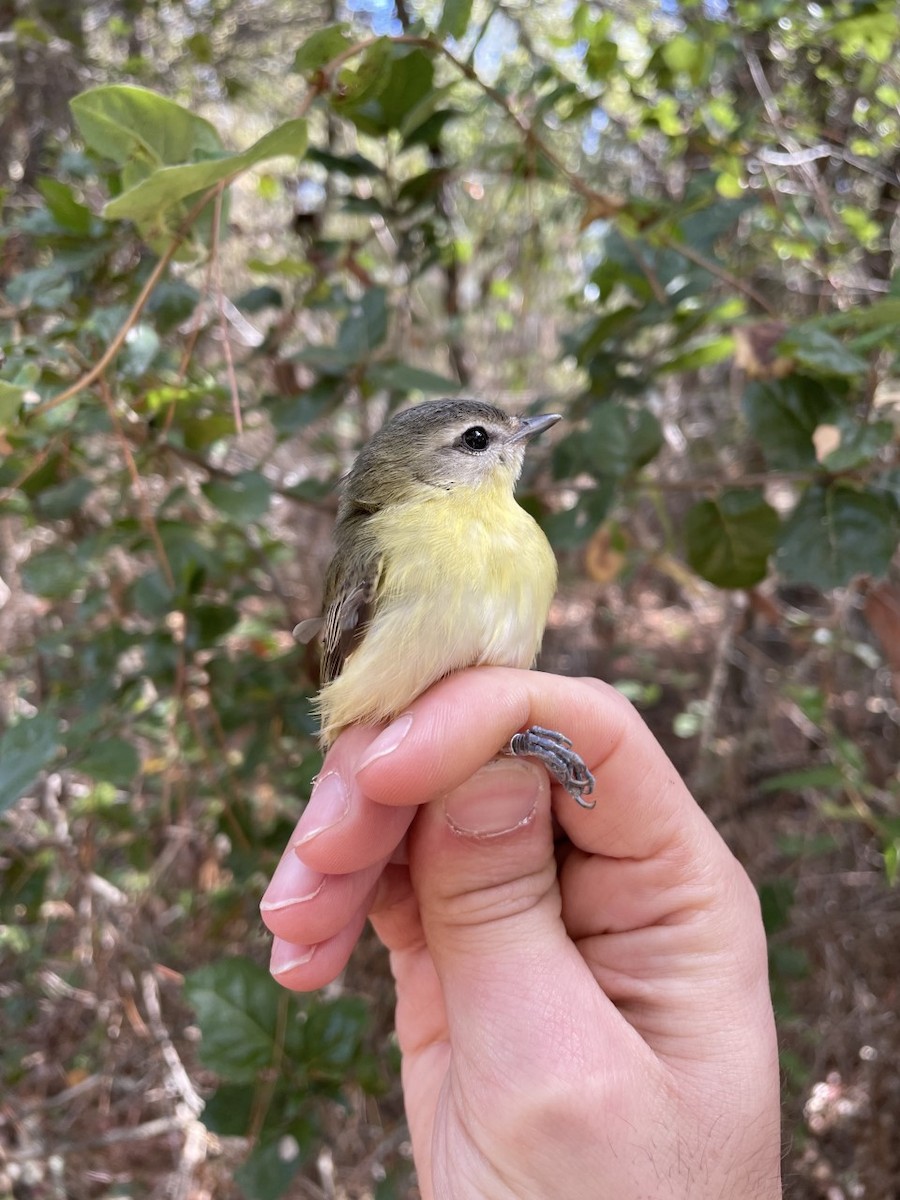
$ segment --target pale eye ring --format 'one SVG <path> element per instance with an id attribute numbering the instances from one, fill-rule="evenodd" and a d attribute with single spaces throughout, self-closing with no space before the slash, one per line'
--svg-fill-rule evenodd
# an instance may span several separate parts
<path id="1" fill-rule="evenodd" d="M 480 426 L 475 426 L 466 430 L 462 435 L 461 441 L 466 448 L 472 451 L 479 452 L 484 451 L 490 443 L 490 437 L 485 429 Z"/>

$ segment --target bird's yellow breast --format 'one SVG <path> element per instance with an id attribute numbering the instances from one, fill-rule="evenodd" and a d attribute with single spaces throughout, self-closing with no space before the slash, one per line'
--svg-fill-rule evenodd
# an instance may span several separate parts
<path id="1" fill-rule="evenodd" d="M 501 476 L 476 488 L 432 489 L 405 504 L 390 506 L 370 517 L 370 531 L 384 559 L 373 618 L 364 636 L 345 663 L 339 676 L 323 688 L 319 698 L 323 739 L 327 744 L 345 725 L 390 720 L 433 683 L 452 671 L 479 664 L 531 667 L 537 654 L 556 583 L 557 565 L 551 549 L 539 526 L 513 499 L 510 480 Z"/>

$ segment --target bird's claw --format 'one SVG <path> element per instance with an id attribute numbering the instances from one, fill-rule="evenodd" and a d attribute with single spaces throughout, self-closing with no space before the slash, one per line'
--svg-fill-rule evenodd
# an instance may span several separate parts
<path id="1" fill-rule="evenodd" d="M 513 736 L 506 750 L 509 755 L 533 757 L 541 761 L 550 774 L 559 782 L 581 807 L 592 810 L 597 800 L 588 801 L 584 797 L 593 791 L 595 784 L 594 777 L 582 759 L 572 748 L 572 741 L 559 732 L 537 726 L 533 726 Z"/>

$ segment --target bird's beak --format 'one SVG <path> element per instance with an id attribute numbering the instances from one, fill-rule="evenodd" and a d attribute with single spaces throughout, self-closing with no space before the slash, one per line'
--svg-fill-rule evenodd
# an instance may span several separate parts
<path id="1" fill-rule="evenodd" d="M 527 441 L 543 432 L 562 419 L 561 414 L 545 414 L 539 416 L 519 418 L 519 428 L 509 439 L 510 443 L 517 443 L 523 441 Z"/>

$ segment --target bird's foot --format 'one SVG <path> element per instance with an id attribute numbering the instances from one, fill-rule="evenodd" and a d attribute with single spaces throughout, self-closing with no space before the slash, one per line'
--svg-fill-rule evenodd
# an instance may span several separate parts
<path id="1" fill-rule="evenodd" d="M 560 733 L 537 726 L 533 726 L 513 736 L 505 751 L 509 755 L 532 757 L 540 760 L 550 774 L 559 782 L 581 807 L 592 810 L 597 800 L 586 800 L 585 796 L 593 791 L 595 783 L 594 777 L 582 759 L 572 748 L 572 741 Z"/>

